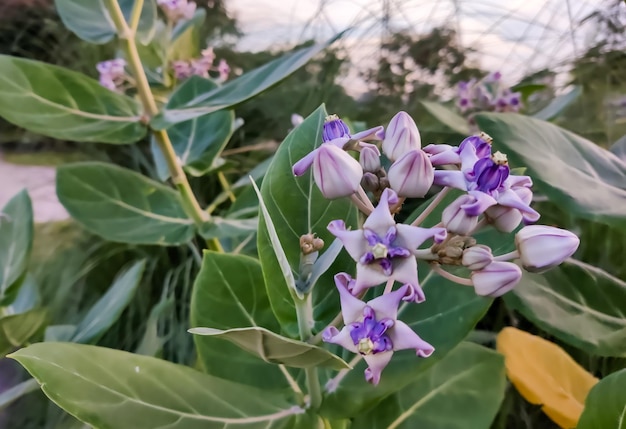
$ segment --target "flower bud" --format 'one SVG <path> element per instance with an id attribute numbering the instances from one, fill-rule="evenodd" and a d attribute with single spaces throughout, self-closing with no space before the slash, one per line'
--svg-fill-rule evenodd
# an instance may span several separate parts
<path id="1" fill-rule="evenodd" d="M 293 113 L 291 116 L 291 121 L 292 125 L 294 128 L 298 126 L 303 122 L 304 122 L 304 118 L 300 115 L 296 113 Z"/>
<path id="2" fill-rule="evenodd" d="M 364 172 L 361 182 L 362 187 L 367 191 L 374 192 L 378 191 L 381 187 L 379 178 L 376 174 L 368 172 Z"/>
<path id="3" fill-rule="evenodd" d="M 485 269 L 484 268 L 493 262 L 493 258 L 491 250 L 488 246 L 482 245 L 475 245 L 464 250 L 462 258 L 462 264 L 469 269 L 473 271 Z"/>
<path id="4" fill-rule="evenodd" d="M 388 172 L 388 178 L 391 188 L 396 191 L 399 196 L 412 198 L 423 197 L 428 191 L 433 184 L 434 176 L 434 169 L 427 155 L 420 148 L 406 153 L 391 165 Z"/>
<path id="5" fill-rule="evenodd" d="M 524 269 L 531 272 L 539 272 L 547 270 L 560 264 L 566 259 L 573 255 L 579 245 L 579 238 L 574 234 L 568 230 L 541 225 L 533 225 L 524 227 L 516 234 L 515 241 Z"/>
<path id="6" fill-rule="evenodd" d="M 351 195 L 358 190 L 363 173 L 361 165 L 346 152 L 331 144 L 322 144 L 318 149 L 313 164 L 313 173 L 315 182 L 324 196 L 329 199 L 333 199 Z"/>
<path id="7" fill-rule="evenodd" d="M 323 126 L 323 141 L 326 142 L 340 138 L 350 137 L 350 131 L 347 125 L 336 115 L 330 115 L 326 117 L 325 122 Z"/>
<path id="8" fill-rule="evenodd" d="M 378 171 L 381 167 L 380 158 L 380 153 L 377 147 L 374 145 L 367 144 L 362 146 L 360 153 L 359 161 L 365 172 L 369 172 L 374 173 Z"/>
<path id="9" fill-rule="evenodd" d="M 405 112 L 401 111 L 392 118 L 386 130 L 382 146 L 383 151 L 390 160 L 394 161 L 403 155 L 413 150 L 419 150 L 421 147 L 421 138 L 417 127 L 413 119 Z"/>
<path id="10" fill-rule="evenodd" d="M 462 235 L 470 235 L 472 231 L 476 228 L 478 221 L 478 216 L 469 216 L 463 206 L 475 203 L 475 198 L 470 195 L 462 195 L 450 204 L 442 213 L 442 222 L 445 228 L 450 232 Z"/>
<path id="11" fill-rule="evenodd" d="M 522 275 L 521 269 L 515 263 L 495 261 L 485 267 L 481 270 L 473 271 L 471 277 L 476 294 L 482 296 L 498 297 L 511 290 L 515 287 L 520 280 Z"/>

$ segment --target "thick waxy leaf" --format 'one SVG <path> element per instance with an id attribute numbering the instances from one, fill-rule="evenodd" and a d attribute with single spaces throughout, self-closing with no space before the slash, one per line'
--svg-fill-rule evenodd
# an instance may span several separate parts
<path id="1" fill-rule="evenodd" d="M 13 123 L 30 131 L 54 138 L 84 142 L 93 142 L 123 144 L 134 143 L 145 136 L 146 128 L 141 122 L 141 108 L 138 102 L 127 96 L 113 92 L 101 86 L 97 81 L 86 76 L 63 68 L 35 61 L 0 55 L 0 116 Z"/>
<path id="2" fill-rule="evenodd" d="M 59 167 L 57 173 L 57 194 L 60 201 L 74 218 L 89 230 L 109 240 L 129 243 L 171 245 L 188 242 L 193 236 L 194 232 L 193 221 L 186 216 L 179 195 L 173 190 L 132 171 L 110 164 L 95 162 L 88 162 Z"/>
<path id="3" fill-rule="evenodd" d="M 353 417 L 372 407 L 383 398 L 401 389 L 441 359 L 464 339 L 489 308 L 492 300 L 475 295 L 473 289 L 455 284 L 431 273 L 421 282 L 427 298 L 423 304 L 403 303 L 399 311 L 398 318 L 409 325 L 420 337 L 436 347 L 434 353 L 428 358 L 417 357 L 412 349 L 394 353 L 391 361 L 383 372 L 379 385 L 374 388 L 365 381 L 363 373 L 367 366 L 362 361 L 342 379 L 335 392 L 328 395 L 322 404 L 322 412 L 333 418 L 342 418 Z M 343 351 L 342 358 L 348 362 L 355 356 L 349 352 Z M 339 298 L 333 293 L 332 299 Z"/>
<path id="4" fill-rule="evenodd" d="M 66 27 L 80 38 L 90 43 L 101 44 L 108 42 L 116 35 L 115 25 L 105 5 L 104 0 L 55 0 L 55 5 L 58 13 Z M 157 17 L 156 4 L 155 0 L 144 0 L 138 28 L 138 39 L 144 44 L 148 43 L 154 34 L 155 25 Z M 131 13 L 136 0 L 118 0 L 127 22 L 130 20 Z"/>
<path id="5" fill-rule="evenodd" d="M 350 368 L 343 360 L 324 349 L 307 343 L 286 338 L 264 328 L 259 327 L 241 328 L 226 330 L 199 327 L 188 330 L 191 334 L 210 336 L 227 340 L 256 355 L 266 362 L 277 364 L 283 364 L 290 367 L 301 368 L 324 367 L 338 370 L 346 368 Z"/>
<path id="6" fill-rule="evenodd" d="M 596 385 L 592 388 L 587 398 L 583 412 L 578 423 L 577 429 L 626 429 L 626 385 L 626 369 L 623 369 L 610 375 L 603 379 Z"/>
<path id="7" fill-rule="evenodd" d="M 213 166 L 214 162 L 230 139 L 233 131 L 234 113 L 229 110 L 216 112 L 176 124 L 168 129 L 168 133 L 177 156 L 185 170 L 195 176 L 201 176 L 207 173 Z M 181 102 L 191 99 L 199 95 L 216 89 L 217 85 L 211 81 L 198 76 L 192 76 L 179 87 L 170 100 L 170 103 Z M 170 177 L 166 162 L 154 139 L 151 146 L 159 176 L 163 181 Z"/>
<path id="8" fill-rule="evenodd" d="M 423 101 L 421 103 L 429 113 L 442 123 L 454 131 L 462 135 L 468 135 L 472 134 L 469 126 L 467 120 L 453 111 L 439 103 Z"/>
<path id="9" fill-rule="evenodd" d="M 46 311 L 42 309 L 36 309 L 23 313 L 7 316 L 0 318 L 0 357 L 3 357 L 14 349 L 21 346 L 33 336 L 42 326 L 46 320 Z"/>
<path id="10" fill-rule="evenodd" d="M 462 343 L 451 352 L 441 361 L 414 379 L 412 383 L 380 403 L 371 412 L 359 415 L 353 423 L 354 427 L 374 429 L 410 429 L 417 428 L 440 429 L 488 429 L 497 413 L 504 396 L 506 381 L 502 356 L 486 348 L 468 343 Z"/>
<path id="11" fill-rule="evenodd" d="M 543 274 L 524 273 L 521 281 L 512 292 L 505 297 L 506 303 L 544 330 L 565 342 L 593 354 L 605 356 L 626 356 L 626 308 L 623 304 L 626 300 L 626 283 L 596 267 L 571 259 L 565 263 Z"/>
<path id="12" fill-rule="evenodd" d="M 110 289 L 106 293 L 89 311 L 84 318 L 78 325 L 71 341 L 79 343 L 87 343 L 95 341 L 115 323 L 125 308 L 131 300 L 139 284 L 145 265 L 145 261 L 139 261 L 134 263 L 131 267 L 118 275 Z"/>
<path id="13" fill-rule="evenodd" d="M 304 411 L 289 403 L 282 394 L 264 391 L 207 375 L 188 368 L 150 357 L 136 355 L 121 351 L 85 345 L 65 343 L 39 343 L 20 350 L 10 355 L 26 368 L 41 385 L 44 392 L 54 402 L 66 411 L 80 420 L 100 429 L 192 429 L 261 428 L 284 429 L 306 427 L 296 423 L 302 418 L 296 415 Z"/>
<path id="14" fill-rule="evenodd" d="M 535 118 L 548 121 L 557 117 L 563 111 L 582 94 L 582 87 L 576 86 L 570 91 L 553 99 L 547 106 L 540 111 L 531 116 Z"/>
<path id="15" fill-rule="evenodd" d="M 202 266 L 194 284 L 191 301 L 190 327 L 207 326 L 224 330 L 254 326 L 263 327 L 277 332 L 280 328 L 273 314 L 266 294 L 261 267 L 258 261 L 250 257 L 205 251 Z M 287 388 L 289 384 L 278 366 L 269 364 L 258 357 L 245 351 L 233 344 L 223 340 L 202 336 L 194 336 L 199 360 L 204 370 L 213 375 L 262 388 Z"/>
<path id="16" fill-rule="evenodd" d="M 562 349 L 553 343 L 515 328 L 510 327 L 504 329 L 498 334 L 497 343 L 497 348 L 499 352 L 505 355 L 505 363 L 508 377 L 523 397 L 531 403 L 541 405 L 544 412 L 562 428 L 567 429 L 574 428 L 582 412 L 586 396 L 598 380 L 580 366 Z"/>
<path id="17" fill-rule="evenodd" d="M 214 90 L 188 98 L 179 100 L 175 91 L 173 98 L 176 97 L 176 102 L 168 103 L 163 113 L 152 120 L 152 126 L 158 129 L 166 128 L 176 123 L 186 121 L 215 111 L 224 109 L 241 103 L 272 87 L 302 67 L 315 56 L 344 34 L 341 33 L 326 42 L 303 48 L 272 61 L 256 69 L 252 70 Z"/>
<path id="18" fill-rule="evenodd" d="M 27 265 L 32 245 L 33 233 L 33 214 L 30 197 L 25 189 L 12 198 L 0 212 L 0 304 L 9 290 L 22 278 Z"/>
<path id="19" fill-rule="evenodd" d="M 293 176 L 292 165 L 320 145 L 322 141 L 321 135 L 326 114 L 325 107 L 321 106 L 306 119 L 302 124 L 292 131 L 280 146 L 263 180 L 261 191 L 263 199 L 275 227 L 294 277 L 298 279 L 300 259 L 300 235 L 315 233 L 329 245 L 336 238 L 327 231 L 327 226 L 332 220 L 343 219 L 348 227 L 357 228 L 357 211 L 347 198 L 330 201 L 324 198 L 314 182 L 311 170 L 300 177 Z M 295 307 L 274 251 L 265 222 L 259 222 L 258 245 L 259 253 L 269 297 L 273 309 L 285 332 L 294 338 L 298 333 Z M 333 279 L 334 274 L 343 271 L 350 273 L 354 270 L 354 262 L 346 252 L 342 252 L 324 275 L 322 275 L 313 291 L 314 318 L 322 324 L 329 323 L 339 310 L 339 304 Z"/>
<path id="20" fill-rule="evenodd" d="M 610 152 L 583 138 L 549 123 L 520 115 L 510 114 L 480 114 L 476 116 L 479 127 L 494 138 L 494 148 L 506 152 L 512 165 L 528 167 L 527 174 L 533 178 L 535 188 L 546 195 L 566 211 L 581 217 L 615 226 L 626 228 L 626 164 Z"/>
<path id="21" fill-rule="evenodd" d="M 211 221 L 204 225 L 199 232 L 205 239 L 218 238 L 227 238 L 238 237 L 256 232 L 258 225 L 258 218 L 246 219 L 232 219 L 216 217 L 214 216 Z"/>

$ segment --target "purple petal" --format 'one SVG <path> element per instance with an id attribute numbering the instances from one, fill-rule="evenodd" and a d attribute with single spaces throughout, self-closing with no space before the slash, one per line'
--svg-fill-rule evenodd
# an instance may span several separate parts
<path id="1" fill-rule="evenodd" d="M 381 134 L 385 131 L 383 126 L 378 126 L 373 128 L 362 131 L 351 135 L 351 139 L 354 140 L 370 141 L 375 140 L 382 140 Z"/>
<path id="2" fill-rule="evenodd" d="M 338 148 L 343 150 L 346 145 L 350 140 L 350 138 L 348 137 L 340 137 L 326 142 L 322 144 L 332 145 Z"/>
<path id="3" fill-rule="evenodd" d="M 362 317 L 364 309 L 366 305 L 365 303 L 352 295 L 348 289 L 348 285 L 351 279 L 350 276 L 345 273 L 340 273 L 334 276 L 336 286 L 339 292 L 340 296 L 341 309 L 344 322 L 346 325 L 356 321 Z"/>
<path id="4" fill-rule="evenodd" d="M 434 238 L 435 242 L 442 242 L 446 237 L 447 233 L 445 228 L 425 228 L 402 224 L 397 225 L 398 236 L 395 244 L 404 248 L 411 250 L 411 251 L 416 249 L 429 239 Z"/>
<path id="5" fill-rule="evenodd" d="M 504 183 L 505 186 L 513 188 L 516 187 L 521 187 L 530 188 L 533 184 L 532 179 L 528 176 L 510 175 Z"/>
<path id="6" fill-rule="evenodd" d="M 408 302 L 413 302 L 418 303 L 425 302 L 426 298 L 422 288 L 418 285 L 407 284 L 409 287 L 409 292 L 403 299 L 403 301 Z"/>
<path id="7" fill-rule="evenodd" d="M 378 264 L 368 264 L 370 265 L 357 264 L 356 271 L 356 279 L 355 284 L 352 290 L 352 294 L 357 295 L 367 288 L 376 286 L 388 280 L 389 276 L 385 275 Z"/>
<path id="8" fill-rule="evenodd" d="M 317 148 L 298 161 L 293 165 L 292 171 L 295 176 L 300 176 L 304 174 L 310 167 L 313 163 L 317 152 Z"/>
<path id="9" fill-rule="evenodd" d="M 464 204 L 460 207 L 463 208 L 468 216 L 478 216 L 485 212 L 489 207 L 493 206 L 498 203 L 494 198 L 487 194 L 483 192 L 479 191 L 469 191 L 468 194 L 474 197 L 475 201 L 472 203 Z"/>
<path id="10" fill-rule="evenodd" d="M 388 255 L 390 258 L 403 257 L 407 257 L 411 255 L 411 252 L 407 249 L 400 247 L 389 247 L 388 250 Z"/>
<path id="11" fill-rule="evenodd" d="M 383 243 L 383 240 L 374 232 L 368 229 L 364 229 L 363 231 L 363 235 L 369 246 L 375 246 L 376 244 Z"/>
<path id="12" fill-rule="evenodd" d="M 401 321 L 396 321 L 394 327 L 387 332 L 394 346 L 394 350 L 414 349 L 419 357 L 429 357 L 434 351 L 434 347 L 419 337 L 408 325 Z"/>
<path id="13" fill-rule="evenodd" d="M 358 230 L 350 231 L 346 230 L 345 224 L 343 220 L 335 220 L 330 222 L 327 229 L 342 242 L 346 250 L 355 261 L 359 260 L 363 254 L 369 251 L 366 240 L 363 235 L 363 230 Z"/>
<path id="14" fill-rule="evenodd" d="M 524 221 L 530 223 L 536 222 L 540 216 L 538 212 L 537 212 L 524 202 L 515 191 L 510 189 L 503 192 L 498 195 L 497 200 L 498 204 L 503 206 L 515 208 L 519 210 L 522 214 Z"/>
<path id="15" fill-rule="evenodd" d="M 358 349 L 353 342 L 350 334 L 350 330 L 349 326 L 345 326 L 342 330 L 337 332 L 336 333 L 337 329 L 332 330 L 328 327 L 324 332 L 325 338 L 323 338 L 325 342 L 337 344 L 354 353 L 358 353 Z"/>
<path id="16" fill-rule="evenodd" d="M 369 229 L 381 236 L 385 235 L 389 228 L 396 224 L 390 212 L 389 203 L 394 204 L 394 201 L 397 202 L 397 195 L 391 190 L 388 187 L 382 194 L 378 205 L 368 217 L 363 226 L 364 229 Z"/>
<path id="17" fill-rule="evenodd" d="M 415 286 L 419 286 L 418 277 L 418 268 L 417 263 L 415 257 L 412 256 L 407 258 L 401 259 L 396 259 L 393 272 L 393 279 L 403 284 L 409 284 Z"/>
<path id="18" fill-rule="evenodd" d="M 364 265 L 371 264 L 375 259 L 375 257 L 372 252 L 366 252 L 358 261 L 359 263 Z"/>
<path id="19" fill-rule="evenodd" d="M 368 365 L 368 367 L 365 371 L 365 377 L 366 381 L 376 386 L 379 383 L 381 374 L 383 370 L 387 365 L 391 359 L 393 352 L 389 351 L 390 352 L 385 352 L 367 355 L 363 356 L 363 358 Z"/>
<path id="20" fill-rule="evenodd" d="M 395 321 L 397 318 L 398 307 L 402 299 L 409 291 L 409 287 L 406 284 L 398 289 L 389 293 L 380 296 L 368 302 L 367 305 L 373 309 L 379 319 L 390 319 Z"/>
<path id="21" fill-rule="evenodd" d="M 393 266 L 391 260 L 387 258 L 383 258 L 385 259 L 381 259 L 378 261 L 381 268 L 382 268 L 383 272 L 386 276 L 390 276 L 393 272 Z"/>
<path id="22" fill-rule="evenodd" d="M 467 183 L 464 174 L 460 171 L 439 170 L 435 170 L 434 175 L 434 185 L 447 186 L 462 190 L 467 192 Z"/>

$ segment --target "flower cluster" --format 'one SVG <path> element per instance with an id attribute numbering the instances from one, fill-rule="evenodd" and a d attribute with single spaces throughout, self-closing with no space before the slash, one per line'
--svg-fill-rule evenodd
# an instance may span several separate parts
<path id="1" fill-rule="evenodd" d="M 188 2 L 188 0 L 157 0 L 157 4 L 159 5 L 169 21 L 175 23 L 183 19 L 189 20 L 193 17 L 197 7 L 194 2 Z"/>
<path id="2" fill-rule="evenodd" d="M 209 78 L 210 76 L 209 72 L 216 72 L 218 75 L 218 80 L 223 82 L 228 79 L 229 74 L 231 70 L 226 60 L 221 59 L 216 67 L 215 65 L 214 67 L 215 55 L 211 47 L 202 50 L 200 58 L 190 60 L 190 61 L 181 60 L 173 61 L 172 66 L 176 80 L 186 79 L 194 75 Z"/>
<path id="3" fill-rule="evenodd" d="M 432 144 L 422 148 L 420 134 L 414 120 L 406 112 L 398 112 L 386 128 L 378 127 L 353 134 L 342 120 L 333 114 L 325 120 L 320 146 L 293 165 L 293 173 L 299 177 L 312 167 L 314 180 L 322 194 L 329 199 L 349 197 L 367 217 L 359 230 L 349 230 L 341 219 L 331 221 L 327 229 L 339 239 L 356 264 L 356 278 L 340 272 L 334 276 L 340 298 L 344 327 L 340 330 L 334 326 L 327 327 L 322 334 L 323 341 L 336 344 L 361 355 L 368 365 L 365 375 L 367 381 L 376 385 L 395 350 L 413 349 L 419 357 L 429 357 L 435 348 L 422 339 L 405 323 L 397 319 L 399 305 L 413 305 L 425 301 L 426 296 L 419 283 L 417 259 L 429 262 L 435 272 L 460 285 L 471 286 L 478 295 L 496 297 L 510 291 L 523 277 L 519 265 L 509 261 L 519 259 L 523 268 L 533 272 L 542 271 L 559 264 L 576 251 L 580 240 L 571 232 L 547 226 L 524 226 L 515 235 L 515 252 L 493 256 L 492 249 L 477 242 L 473 235 L 482 228 L 491 227 L 503 232 L 512 232 L 521 225 L 536 222 L 540 216 L 532 207 L 531 177 L 511 174 L 505 154 L 492 151 L 492 139 L 484 133 L 468 137 L 457 146 Z M 395 217 L 407 198 L 425 197 L 434 187 L 443 187 L 424 211 L 410 224 L 396 222 Z M 442 211 L 440 223 L 429 229 L 418 226 L 453 189 L 463 192 Z M 367 302 L 361 300 L 368 289 L 385 284 L 383 294 Z M 468 277 L 461 277 L 446 270 L 446 266 L 464 267 Z M 429 248 L 419 248 L 427 241 L 433 241 Z M 348 152 L 358 152 L 358 160 Z"/>
<path id="4" fill-rule="evenodd" d="M 126 63 L 125 59 L 114 59 L 100 62 L 96 65 L 96 68 L 99 73 L 99 83 L 104 87 L 113 91 L 121 89 L 128 79 L 128 76 L 125 71 Z"/>
<path id="5" fill-rule="evenodd" d="M 520 92 L 514 92 L 503 84 L 501 80 L 502 77 L 500 72 L 493 72 L 480 80 L 474 79 L 459 82 L 457 88 L 457 106 L 463 113 L 477 111 L 516 112 L 522 107 Z"/>

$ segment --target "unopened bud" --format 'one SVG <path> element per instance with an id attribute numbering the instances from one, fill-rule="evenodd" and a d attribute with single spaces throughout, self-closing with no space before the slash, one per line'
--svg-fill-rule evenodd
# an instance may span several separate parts
<path id="1" fill-rule="evenodd" d="M 515 287 L 520 280 L 522 275 L 521 269 L 515 263 L 495 261 L 481 270 L 473 271 L 471 277 L 476 294 L 482 296 L 498 297 L 511 290 Z"/>
<path id="2" fill-rule="evenodd" d="M 425 196 L 432 185 L 434 180 L 434 169 L 427 155 L 420 149 L 407 152 L 403 155 L 390 166 L 388 173 L 388 177 L 391 188 L 395 190 L 399 196 L 403 197 L 416 198 Z"/>
<path id="3" fill-rule="evenodd" d="M 378 171 L 381 167 L 380 158 L 380 152 L 376 146 L 371 144 L 363 144 L 360 152 L 359 161 L 365 172 L 369 172 L 374 173 Z"/>
<path id="4" fill-rule="evenodd" d="M 578 237 L 568 230 L 541 225 L 533 225 L 524 227 L 516 234 L 515 241 L 524 269 L 531 272 L 539 272 L 547 270 L 560 264 L 566 259 L 573 255 L 579 245 L 580 241 Z"/>
<path id="5" fill-rule="evenodd" d="M 380 189 L 380 180 L 378 176 L 373 173 L 369 172 L 364 172 L 361 183 L 363 187 L 366 191 L 375 192 Z"/>
<path id="6" fill-rule="evenodd" d="M 361 165 L 345 151 L 331 144 L 323 144 L 318 148 L 314 159 L 313 166 L 314 179 L 317 185 L 324 196 L 329 199 L 333 199 L 351 195 L 355 193 L 359 188 L 363 172 Z"/>
<path id="7" fill-rule="evenodd" d="M 464 206 L 466 205 L 473 204 L 476 200 L 472 195 L 462 195 L 450 204 L 442 213 L 442 223 L 447 230 L 454 233 L 462 235 L 470 235 L 471 233 L 476 227 L 478 223 L 478 216 L 472 216 L 467 214 Z"/>
<path id="8" fill-rule="evenodd" d="M 394 161 L 408 152 L 421 149 L 421 138 L 417 127 L 413 119 L 405 112 L 401 111 L 392 118 L 385 132 L 385 137 L 382 144 L 383 151 L 390 160 Z"/>
<path id="9" fill-rule="evenodd" d="M 462 264 L 469 269 L 473 271 L 482 270 L 492 262 L 493 262 L 493 258 L 491 250 L 488 246 L 482 245 L 476 245 L 471 247 L 464 250 L 462 258 Z"/>
<path id="10" fill-rule="evenodd" d="M 305 234 L 300 237 L 300 244 L 301 254 L 307 255 L 322 249 L 324 245 L 324 241 L 322 239 L 318 238 L 313 234 Z"/>

